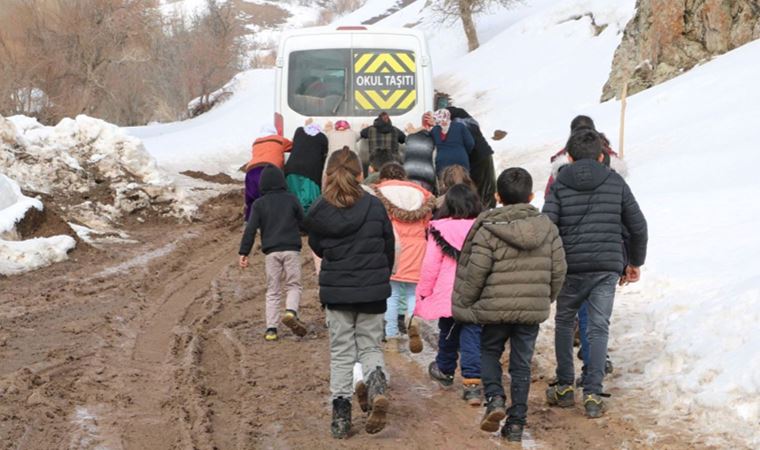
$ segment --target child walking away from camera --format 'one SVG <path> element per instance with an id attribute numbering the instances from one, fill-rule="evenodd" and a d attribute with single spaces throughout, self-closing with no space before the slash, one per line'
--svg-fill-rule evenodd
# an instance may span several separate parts
<path id="1" fill-rule="evenodd" d="M 606 409 L 602 397 L 609 328 L 616 286 L 623 272 L 625 281 L 636 282 L 640 276 L 640 267 L 645 261 L 648 240 L 647 223 L 629 187 L 622 176 L 604 165 L 604 143 L 599 134 L 591 128 L 583 128 L 573 132 L 566 146 L 572 164 L 562 170 L 550 188 L 543 211 L 559 228 L 567 255 L 568 275 L 557 302 L 555 337 L 555 347 L 557 363 L 557 381 L 546 390 L 547 400 L 551 406 L 572 407 L 575 401 L 574 388 L 573 333 L 575 317 L 584 302 L 588 310 L 588 354 L 583 381 L 583 402 L 586 414 L 590 418 L 600 417 Z M 625 264 L 624 235 L 627 231 L 629 238 L 629 262 Z"/>
<path id="2" fill-rule="evenodd" d="M 380 173 L 380 183 L 375 186 L 375 194 L 385 207 L 391 220 L 396 240 L 396 259 L 391 278 L 391 293 L 387 303 L 385 333 L 390 351 L 398 351 L 398 341 L 399 335 L 398 316 L 405 316 L 402 322 L 407 324 L 411 320 L 415 305 L 415 289 L 419 278 L 426 245 L 426 231 L 435 203 L 435 197 L 420 186 L 406 179 L 406 173 L 402 165 L 394 162 L 384 165 Z M 421 341 L 418 334 L 409 342 L 414 344 L 412 352 L 421 352 Z M 400 309 L 400 305 L 405 305 L 404 310 Z"/>
<path id="3" fill-rule="evenodd" d="M 504 171 L 497 180 L 497 201 L 504 206 L 483 213 L 478 217 L 464 245 L 457 272 L 453 298 L 453 318 L 459 322 L 483 324 L 481 340 L 481 369 L 487 404 L 486 411 L 481 423 L 481 430 L 492 432 L 498 431 L 502 419 L 508 418 L 500 433 L 510 441 L 521 441 L 527 413 L 527 403 L 531 380 L 531 364 L 540 323 L 549 317 L 551 302 L 558 296 L 566 274 L 565 256 L 557 227 L 529 203 L 533 198 L 531 177 L 523 168 L 512 168 Z M 508 340 L 510 344 L 509 364 L 511 405 L 505 412 L 506 397 L 502 383 L 501 358 Z"/>
<path id="4" fill-rule="evenodd" d="M 461 249 L 475 219 L 482 210 L 481 203 L 476 193 L 464 184 L 458 184 L 449 188 L 444 203 L 439 212 L 440 218 L 430 223 L 427 245 L 423 262 L 420 280 L 416 290 L 417 300 L 415 310 L 415 316 L 425 320 L 438 320 L 439 334 L 438 352 L 435 360 L 429 364 L 429 375 L 443 386 L 452 386 L 458 358 L 463 379 L 464 377 L 463 397 L 470 405 L 477 406 L 481 404 L 480 325 L 468 323 L 456 323 L 452 317 L 452 307 L 451 300 L 458 260 Z M 412 332 L 410 327 L 410 344 Z"/>
<path id="5" fill-rule="evenodd" d="M 383 329 L 383 317 L 386 310 L 386 300 L 391 294 L 390 275 L 394 260 L 394 238 L 392 226 L 384 207 L 378 199 L 364 191 L 361 186 L 362 170 L 358 156 L 347 148 L 336 152 L 328 159 L 325 186 L 322 195 L 310 210 L 305 220 L 311 248 L 322 259 L 319 279 L 320 299 L 325 306 L 330 337 L 330 383 L 333 411 L 331 430 L 334 438 L 347 438 L 351 428 L 351 401 L 354 363 L 358 360 L 362 366 L 364 378 L 357 387 L 356 393 L 362 410 L 370 413 L 365 427 L 368 433 L 377 433 L 384 428 L 389 405 L 382 345 Z"/>
<path id="6" fill-rule="evenodd" d="M 249 264 L 248 256 L 251 251 L 257 231 L 261 229 L 261 247 L 265 256 L 265 266 L 267 282 L 266 303 L 266 322 L 267 326 L 265 338 L 268 342 L 278 340 L 277 327 L 280 319 L 281 283 L 284 276 L 286 295 L 286 312 L 282 322 L 298 336 L 304 336 L 307 331 L 305 326 L 297 317 L 302 290 L 300 253 L 301 247 L 300 228 L 303 217 L 303 212 L 297 199 L 287 191 L 283 173 L 279 168 L 269 165 L 264 168 L 261 176 L 260 187 L 263 196 L 253 203 L 250 216 L 242 240 L 239 251 L 241 268 L 246 269 Z"/>
<path id="7" fill-rule="evenodd" d="M 277 134 L 275 128 L 270 125 L 261 126 L 260 137 L 256 139 L 252 145 L 252 159 L 246 164 L 245 191 L 245 205 L 244 220 L 247 221 L 249 217 L 251 204 L 261 196 L 259 185 L 262 172 L 267 165 L 273 165 L 281 169 L 284 167 L 284 153 L 290 152 L 292 145 L 291 141 Z"/>

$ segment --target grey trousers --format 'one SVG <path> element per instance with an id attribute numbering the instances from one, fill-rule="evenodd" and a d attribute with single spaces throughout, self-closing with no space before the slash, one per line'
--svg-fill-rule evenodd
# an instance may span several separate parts
<path id="1" fill-rule="evenodd" d="M 574 367 L 573 338 L 575 317 L 582 304 L 586 302 L 588 313 L 588 328 L 589 354 L 583 388 L 585 394 L 601 394 L 603 390 L 602 383 L 604 376 L 605 362 L 607 353 L 610 319 L 613 308 L 615 289 L 620 275 L 614 272 L 596 272 L 598 273 L 569 274 L 557 300 L 557 311 L 555 319 L 555 348 L 557 363 L 557 378 L 561 385 L 573 385 L 575 376 Z"/>
<path id="2" fill-rule="evenodd" d="M 383 314 L 366 314 L 349 311 L 334 310 L 327 308 L 326 313 L 330 337 L 330 351 L 331 355 L 330 368 L 331 372 L 330 387 L 333 400 L 339 397 L 350 399 L 353 393 L 353 369 L 355 362 L 361 363 L 365 382 L 370 373 L 379 367 L 385 372 L 382 342 L 384 324 L 383 319 Z"/>
<path id="3" fill-rule="evenodd" d="M 301 275 L 301 263 L 300 252 L 294 251 L 285 251 L 281 252 L 273 252 L 266 255 L 265 260 L 265 269 L 267 281 L 266 302 L 266 316 L 267 328 L 276 328 L 280 320 L 280 311 L 282 283 L 284 277 L 286 294 L 286 309 L 298 312 L 302 292 Z"/>

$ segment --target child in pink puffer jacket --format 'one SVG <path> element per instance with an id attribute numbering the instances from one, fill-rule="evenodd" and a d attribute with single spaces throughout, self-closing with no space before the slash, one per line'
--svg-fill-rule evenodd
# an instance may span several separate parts
<path id="1" fill-rule="evenodd" d="M 452 308 L 451 301 L 459 254 L 473 223 L 482 210 L 482 204 L 476 193 L 464 184 L 456 184 L 446 194 L 444 203 L 438 216 L 442 218 L 431 222 L 420 278 L 416 291 L 415 317 L 427 320 L 438 320 L 439 336 L 438 354 L 429 367 L 430 376 L 444 386 L 452 386 L 458 358 L 464 387 L 463 397 L 470 405 L 477 406 L 481 403 L 480 382 L 480 326 L 475 324 L 456 323 L 452 318 Z M 417 324 L 413 321 L 409 328 L 410 348 L 413 352 L 422 346 Z"/>

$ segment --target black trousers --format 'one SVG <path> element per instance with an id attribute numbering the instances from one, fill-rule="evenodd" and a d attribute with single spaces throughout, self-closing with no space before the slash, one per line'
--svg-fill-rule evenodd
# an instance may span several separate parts
<path id="1" fill-rule="evenodd" d="M 496 203 L 494 196 L 496 189 L 496 178 L 492 154 L 488 156 L 475 161 L 471 161 L 470 175 L 477 187 L 479 195 L 485 207 L 488 209 L 495 207 Z"/>
<path id="2" fill-rule="evenodd" d="M 507 411 L 507 423 L 516 423 L 525 424 L 527 413 L 527 404 L 531 381 L 531 362 L 540 325 L 507 324 L 483 325 L 481 337 L 481 377 L 487 399 L 496 396 L 506 397 L 502 382 L 503 373 L 500 360 L 505 348 L 506 341 L 510 342 L 509 372 L 511 379 L 510 389 L 511 403 Z"/>

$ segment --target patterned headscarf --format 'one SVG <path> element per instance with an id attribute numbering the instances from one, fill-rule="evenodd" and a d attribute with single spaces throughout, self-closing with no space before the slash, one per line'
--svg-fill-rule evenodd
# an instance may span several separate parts
<path id="1" fill-rule="evenodd" d="M 440 126 L 444 134 L 448 134 L 449 129 L 451 121 L 450 112 L 446 109 L 438 109 L 433 115 L 436 125 Z"/>
<path id="2" fill-rule="evenodd" d="M 321 132 L 321 128 L 318 124 L 314 123 L 307 124 L 304 128 L 305 133 L 310 136 L 315 136 Z"/>

